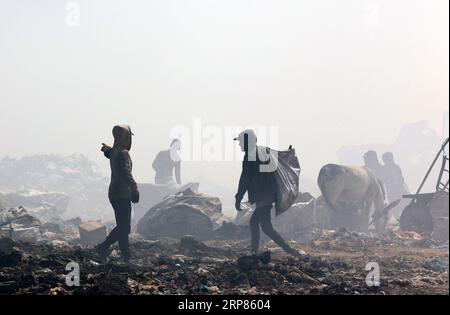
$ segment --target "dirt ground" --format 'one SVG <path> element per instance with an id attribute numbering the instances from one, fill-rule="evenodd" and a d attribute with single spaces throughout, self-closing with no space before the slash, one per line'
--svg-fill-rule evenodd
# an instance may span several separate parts
<path id="1" fill-rule="evenodd" d="M 375 290 L 362 289 L 362 292 L 355 290 L 354 294 L 360 293 L 391 294 L 449 294 L 448 277 L 448 251 L 440 249 L 416 248 L 404 248 L 396 246 L 384 247 L 369 247 L 362 251 L 356 251 L 342 249 L 326 251 L 309 247 L 301 247 L 312 256 L 317 257 L 322 257 L 327 260 L 334 261 L 347 264 L 350 267 L 348 271 L 342 270 L 339 275 L 332 275 L 331 278 L 339 279 L 342 275 L 342 281 L 347 281 L 356 286 L 361 285 L 364 287 L 365 278 L 368 273 L 364 268 L 367 263 L 372 262 L 378 263 L 380 268 L 380 287 Z M 447 265 L 447 272 L 439 272 L 426 268 L 426 263 L 431 261 L 438 261 L 443 265 Z M 362 284 L 357 283 L 361 280 Z"/>
<path id="2" fill-rule="evenodd" d="M 449 295 L 448 275 L 449 255 L 447 245 L 435 246 L 429 243 L 415 244 L 382 240 L 347 232 L 335 233 L 318 237 L 307 246 L 291 242 L 294 247 L 305 252 L 300 258 L 294 258 L 284 253 L 271 242 L 263 244 L 260 255 L 249 255 L 248 250 L 249 241 L 212 241 L 200 242 L 191 237 L 185 237 L 180 240 L 133 240 L 132 245 L 135 258 L 128 264 L 122 263 L 118 251 L 114 250 L 108 262 L 101 262 L 93 249 L 74 246 L 55 247 L 51 245 L 14 242 L 9 239 L 0 239 L 0 294 L 7 294 L 164 294 L 353 294 L 430 294 Z M 80 286 L 67 286 L 66 281 L 68 273 L 66 267 L 72 261 L 80 265 Z M 379 286 L 369 286 L 366 282 L 366 264 L 373 262 L 379 265 Z"/>

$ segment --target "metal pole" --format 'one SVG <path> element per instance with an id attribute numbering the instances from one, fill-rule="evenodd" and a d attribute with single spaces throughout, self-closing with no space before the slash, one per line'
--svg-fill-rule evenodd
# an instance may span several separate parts
<path id="1" fill-rule="evenodd" d="M 448 143 L 449 142 L 449 138 L 447 138 L 444 142 L 439 151 L 436 155 L 424 178 L 421 183 L 415 195 L 417 196 L 420 192 L 427 179 L 433 168 L 436 162 L 440 156 L 443 151 L 444 151 L 445 147 Z M 412 200 L 414 201 L 416 197 Z"/>

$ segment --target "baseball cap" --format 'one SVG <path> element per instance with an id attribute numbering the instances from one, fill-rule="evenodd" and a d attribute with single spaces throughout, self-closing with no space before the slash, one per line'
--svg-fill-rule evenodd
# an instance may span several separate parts
<path id="1" fill-rule="evenodd" d="M 252 138 L 256 140 L 257 138 L 256 133 L 251 129 L 247 129 L 243 131 L 236 137 L 232 139 L 235 141 L 240 140 L 240 139 L 244 139 L 244 135 L 247 134 L 248 138 Z"/>

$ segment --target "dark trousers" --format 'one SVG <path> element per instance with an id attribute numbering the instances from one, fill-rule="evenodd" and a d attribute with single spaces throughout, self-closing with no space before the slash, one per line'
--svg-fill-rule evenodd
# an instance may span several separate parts
<path id="1" fill-rule="evenodd" d="M 110 201 L 112 206 L 114 210 L 116 222 L 116 226 L 109 234 L 105 240 L 102 244 L 106 247 L 110 247 L 114 243 L 117 241 L 123 258 L 128 259 L 130 258 L 130 252 L 128 236 L 129 236 L 131 229 L 131 209 L 132 211 L 131 202 L 129 199 L 116 199 Z"/>
<path id="2" fill-rule="evenodd" d="M 263 232 L 267 235 L 278 245 L 287 252 L 291 252 L 293 249 L 288 245 L 277 231 L 273 228 L 271 220 L 271 212 L 272 204 L 259 206 L 257 205 L 250 219 L 251 241 L 252 252 L 257 252 L 259 247 L 260 239 L 260 225 Z"/>

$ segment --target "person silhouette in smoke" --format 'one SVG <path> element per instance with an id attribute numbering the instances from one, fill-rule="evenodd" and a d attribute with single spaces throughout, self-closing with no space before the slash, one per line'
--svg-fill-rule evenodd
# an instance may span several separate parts
<path id="1" fill-rule="evenodd" d="M 409 190 L 405 182 L 402 171 L 399 165 L 395 163 L 393 153 L 391 152 L 387 152 L 382 155 L 382 159 L 384 163 L 383 169 L 385 186 L 386 186 L 387 197 L 389 203 L 399 199 L 405 194 L 409 194 Z"/>
<path id="2" fill-rule="evenodd" d="M 370 150 L 365 153 L 363 157 L 364 161 L 364 166 L 371 170 L 377 179 L 383 184 L 384 184 L 384 171 L 383 166 L 379 161 L 378 156 L 376 152 L 372 150 Z"/>
<path id="3" fill-rule="evenodd" d="M 129 154 L 131 147 L 133 133 L 128 125 L 115 125 L 112 131 L 114 139 L 114 145 L 111 147 L 103 143 L 101 150 L 110 161 L 111 173 L 111 180 L 108 193 L 109 200 L 114 210 L 116 222 L 116 226 L 109 234 L 103 243 L 99 244 L 96 248 L 97 252 L 102 259 L 106 259 L 110 253 L 110 248 L 113 243 L 118 242 L 122 257 L 125 262 L 129 261 L 131 257 L 128 237 L 131 229 L 131 214 L 132 208 L 131 203 L 137 203 L 139 200 L 139 193 L 137 185 L 132 175 L 132 161 Z"/>
<path id="4" fill-rule="evenodd" d="M 181 159 L 179 153 L 181 147 L 181 143 L 179 139 L 175 139 L 171 142 L 169 150 L 160 151 L 155 158 L 152 164 L 152 166 L 156 173 L 155 176 L 155 184 L 160 184 L 172 186 L 175 186 L 175 183 L 173 179 L 173 173 L 175 173 L 176 184 L 181 185 Z"/>
<path id="5" fill-rule="evenodd" d="M 278 232 L 274 229 L 271 220 L 271 210 L 276 198 L 277 186 L 274 172 L 261 171 L 260 165 L 271 163 L 268 161 L 262 161 L 258 152 L 260 148 L 256 146 L 257 138 L 255 132 L 251 129 L 247 129 L 242 132 L 233 140 L 237 141 L 241 149 L 245 154 L 242 164 L 242 171 L 239 182 L 238 191 L 235 197 L 235 206 L 236 210 L 241 211 L 241 202 L 246 192 L 250 203 L 255 205 L 255 209 L 250 219 L 251 241 L 251 249 L 253 253 L 257 253 L 259 248 L 260 238 L 260 227 L 266 235 L 267 235 L 279 246 L 288 253 L 295 256 L 299 256 L 301 254 L 288 245 Z"/>

